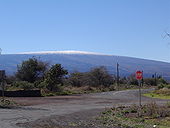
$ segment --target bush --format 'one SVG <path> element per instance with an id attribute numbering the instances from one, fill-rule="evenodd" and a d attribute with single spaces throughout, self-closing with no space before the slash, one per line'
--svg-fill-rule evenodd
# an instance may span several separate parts
<path id="1" fill-rule="evenodd" d="M 88 73 L 90 81 L 88 82 L 90 82 L 89 85 L 94 86 L 100 86 L 109 87 L 112 83 L 113 85 L 113 77 L 110 75 L 105 67 L 101 66 L 102 67 L 98 67 L 93 69 Z"/>
<path id="2" fill-rule="evenodd" d="M 128 78 L 127 76 L 127 81 L 128 85 L 138 85 L 138 82 L 136 78 L 135 79 L 135 74 L 130 75 Z"/>
<path id="3" fill-rule="evenodd" d="M 168 84 L 166 80 L 162 78 L 159 78 L 158 81 L 159 84 Z"/>
<path id="4" fill-rule="evenodd" d="M 30 90 L 36 88 L 33 86 L 35 85 L 26 81 L 19 81 L 14 83 L 13 82 L 13 86 L 20 88 L 24 90 Z"/>
<path id="5" fill-rule="evenodd" d="M 170 95 L 170 89 L 166 88 L 161 89 L 157 90 L 154 92 L 157 94 L 168 96 Z"/>
<path id="6" fill-rule="evenodd" d="M 155 103 L 150 103 L 143 106 L 143 114 L 146 116 L 154 118 L 157 118 L 170 116 L 170 110 L 169 110 L 167 105 L 163 106 L 160 106 Z"/>
<path id="7" fill-rule="evenodd" d="M 73 86 L 79 87 L 83 85 L 84 85 L 85 73 L 75 72 L 73 73 L 71 73 L 68 79 L 70 85 L 71 84 Z"/>
<path id="8" fill-rule="evenodd" d="M 77 72 L 71 73 L 68 79 L 69 82 L 67 82 L 71 84 L 70 85 L 78 87 L 85 86 L 102 87 L 100 86 L 108 87 L 113 84 L 114 78 L 110 75 L 105 67 L 101 66 L 101 67 L 94 68 L 92 69 L 88 72 L 83 73 Z"/>
<path id="9" fill-rule="evenodd" d="M 36 87 L 40 89 L 46 88 L 47 84 L 44 80 L 43 82 L 40 82 Z"/>
<path id="10" fill-rule="evenodd" d="M 158 89 L 161 89 L 165 87 L 167 85 L 163 84 L 159 84 L 158 87 Z"/>
<path id="11" fill-rule="evenodd" d="M 162 89 L 165 88 L 170 89 L 170 84 L 159 84 L 158 87 L 158 89 Z"/>
<path id="12" fill-rule="evenodd" d="M 170 84 L 169 84 L 165 86 L 166 88 L 170 89 Z"/>
<path id="13" fill-rule="evenodd" d="M 111 85 L 109 88 L 110 91 L 115 91 L 116 89 L 116 85 Z"/>
<path id="14" fill-rule="evenodd" d="M 144 81 L 146 85 L 155 86 L 156 85 L 155 80 L 154 78 L 148 78 L 144 79 Z"/>

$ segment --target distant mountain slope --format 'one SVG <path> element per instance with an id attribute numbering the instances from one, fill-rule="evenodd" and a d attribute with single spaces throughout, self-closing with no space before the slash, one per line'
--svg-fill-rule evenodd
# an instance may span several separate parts
<path id="1" fill-rule="evenodd" d="M 83 52 L 75 51 L 58 52 L 54 52 L 50 51 L 52 52 L 29 53 L 15 54 L 10 54 L 0 55 L 0 69 L 5 69 L 7 73 L 8 74 L 12 74 L 17 71 L 15 70 L 17 69 L 17 65 L 22 63 L 23 60 L 26 60 L 32 57 L 40 58 L 40 60 L 46 61 L 50 63 L 50 64 L 54 64 L 59 63 L 71 72 L 75 71 L 79 71 L 83 72 L 88 71 L 92 68 L 99 66 L 106 66 L 111 73 L 114 74 L 116 73 L 116 63 L 118 62 L 120 66 L 120 75 L 125 76 L 133 73 L 137 70 L 143 70 L 145 74 L 145 76 L 150 76 L 156 72 L 161 75 L 166 76 L 170 76 L 170 63 L 168 63 L 157 61 L 142 59 L 129 57 L 117 56 L 109 55 L 105 55 L 94 53 Z"/>

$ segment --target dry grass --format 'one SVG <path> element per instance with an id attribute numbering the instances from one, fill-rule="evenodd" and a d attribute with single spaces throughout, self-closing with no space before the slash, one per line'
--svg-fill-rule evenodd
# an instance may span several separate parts
<path id="1" fill-rule="evenodd" d="M 155 103 L 150 103 L 145 105 L 144 105 L 141 107 L 134 105 L 128 107 L 122 106 L 110 109 L 102 113 L 102 114 L 99 119 L 102 121 L 105 126 L 117 126 L 133 128 L 151 128 L 154 126 L 152 125 L 157 125 L 158 127 L 165 128 L 170 127 L 170 120 L 169 122 L 170 116 L 170 108 L 168 104 L 163 106 L 160 106 Z"/>
<path id="2" fill-rule="evenodd" d="M 153 93 L 164 95 L 166 96 L 170 96 L 170 89 L 166 88 L 161 89 L 157 90 Z"/>
<path id="3" fill-rule="evenodd" d="M 152 92 L 144 94 L 143 95 L 147 97 L 155 98 L 162 99 L 170 99 L 170 89 L 166 88 L 161 88 L 163 89 L 156 90 Z"/>
<path id="4" fill-rule="evenodd" d="M 68 86 L 64 88 L 64 91 L 69 91 L 73 93 L 74 94 L 88 93 L 95 92 L 100 92 L 100 89 L 98 88 L 88 86 L 76 87 L 70 86 Z"/>

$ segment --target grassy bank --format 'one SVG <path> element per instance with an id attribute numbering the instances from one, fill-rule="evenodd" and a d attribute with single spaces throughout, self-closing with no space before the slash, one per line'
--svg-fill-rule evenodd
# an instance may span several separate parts
<path id="1" fill-rule="evenodd" d="M 147 97 L 153 98 L 166 99 L 170 99 L 170 89 L 164 88 L 162 89 L 156 90 L 152 92 L 144 94 L 143 95 Z"/>
<path id="2" fill-rule="evenodd" d="M 98 119 L 99 120 L 103 123 L 104 126 L 114 127 L 133 128 L 153 128 L 154 126 L 157 128 L 169 128 L 170 126 L 170 105 L 160 106 L 154 103 L 152 103 L 144 105 L 141 107 L 134 105 L 127 107 L 123 106 L 115 108 L 107 109 L 109 110 L 104 111 Z"/>
<path id="3" fill-rule="evenodd" d="M 163 94 L 157 94 L 153 92 L 150 92 L 152 93 L 143 94 L 144 96 L 152 98 L 165 99 L 170 99 L 170 96 L 167 96 Z"/>

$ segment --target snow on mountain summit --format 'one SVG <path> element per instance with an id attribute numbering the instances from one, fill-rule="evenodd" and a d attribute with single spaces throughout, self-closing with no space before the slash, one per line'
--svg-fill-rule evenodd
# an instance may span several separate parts
<path id="1" fill-rule="evenodd" d="M 72 51 L 46 51 L 32 52 L 27 52 L 17 53 L 20 54 L 81 54 L 94 55 L 105 55 L 101 53 L 90 52 L 82 51 L 76 51 L 70 50 Z"/>

